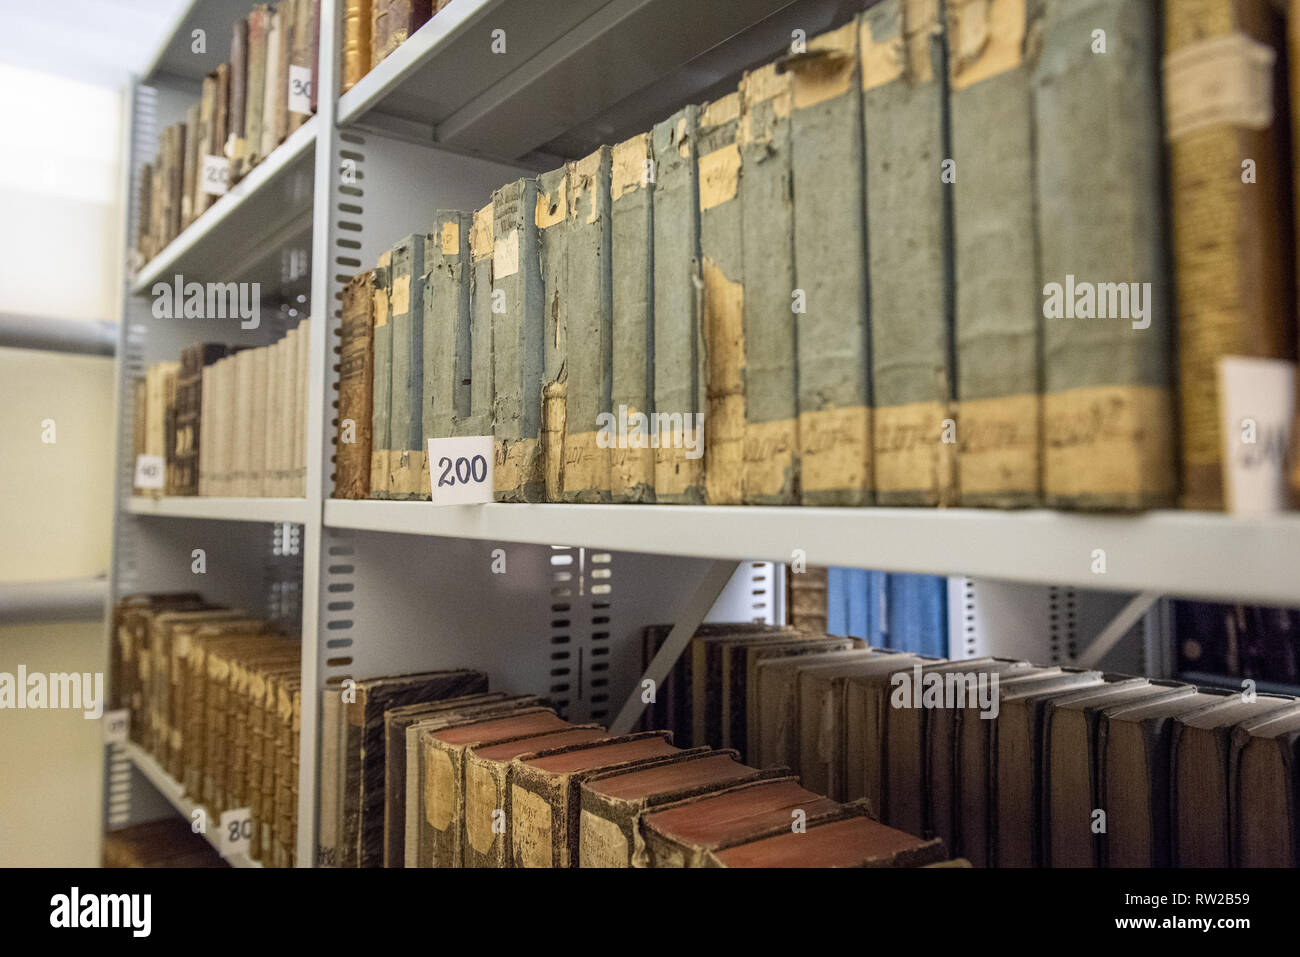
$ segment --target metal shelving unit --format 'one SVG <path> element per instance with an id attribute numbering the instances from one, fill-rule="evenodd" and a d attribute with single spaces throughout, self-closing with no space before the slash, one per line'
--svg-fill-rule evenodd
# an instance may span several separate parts
<path id="1" fill-rule="evenodd" d="M 429 503 L 331 501 L 340 294 L 344 282 L 405 234 L 427 230 L 439 208 L 476 209 L 503 182 L 640 131 L 682 103 L 714 97 L 742 70 L 781 54 L 796 27 L 811 36 L 848 19 L 855 5 L 829 0 L 745 0 L 721 5 L 675 0 L 552 0 L 543 13 L 529 0 L 455 0 L 345 95 L 336 96 L 342 0 L 322 0 L 318 114 L 156 258 L 126 281 L 119 347 L 119 460 L 111 600 L 136 590 L 199 589 L 214 599 L 298 623 L 304 640 L 302 686 L 315 692 L 340 679 L 447 666 L 482 667 L 498 688 L 549 694 L 570 718 L 618 724 L 641 675 L 639 632 L 650 623 L 784 618 L 785 563 L 834 564 L 950 575 L 950 655 L 1015 654 L 1044 663 L 1082 661 L 1133 672 L 1168 674 L 1158 599 L 1162 594 L 1300 605 L 1300 516 L 1249 520 L 1174 511 L 1132 516 L 954 510 L 525 505 L 435 507 Z M 303 499 L 132 498 L 130 381 L 148 362 L 176 356 L 183 345 L 221 338 L 261 345 L 305 306 L 314 320 L 306 411 L 307 493 Z M 134 98 L 128 190 L 134 203 L 138 168 L 156 147 L 158 128 L 177 119 L 200 77 L 223 57 L 230 20 L 247 14 L 252 0 L 204 1 L 180 18 Z M 179 272 L 203 281 L 263 281 L 263 328 L 237 340 L 238 325 L 154 319 L 149 308 L 151 283 Z M 137 792 L 137 778 L 150 781 L 183 813 L 174 783 L 143 754 L 116 747 L 142 774 L 113 773 L 112 826 L 157 809 L 157 796 Z M 317 781 L 317 708 L 303 707 L 300 751 L 298 858 L 305 865 L 314 858 Z M 208 60 L 187 59 L 185 40 L 195 26 L 208 30 Z M 207 576 L 195 579 L 188 557 L 196 547 L 207 551 Z M 506 54 L 490 52 L 495 30 L 505 30 Z M 1106 551 L 1106 574 L 1093 572 L 1097 549 Z M 288 264 L 307 261 L 307 277 Z"/>

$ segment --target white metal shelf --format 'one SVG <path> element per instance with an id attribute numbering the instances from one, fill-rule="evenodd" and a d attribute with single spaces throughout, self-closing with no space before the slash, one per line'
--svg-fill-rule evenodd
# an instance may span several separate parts
<path id="1" fill-rule="evenodd" d="M 176 497 L 155 498 L 135 495 L 127 500 L 126 512 L 136 515 L 255 522 L 287 522 L 301 524 L 307 520 L 311 507 L 307 499 L 295 498 Z"/>
<path id="2" fill-rule="evenodd" d="M 156 281 L 172 282 L 174 274 L 182 274 L 186 280 L 258 281 L 274 289 L 281 277 L 280 249 L 289 241 L 310 236 L 313 211 L 313 159 L 319 121 L 314 115 L 293 133 L 140 270 L 132 281 L 132 292 L 138 295 L 148 293 Z"/>
<path id="3" fill-rule="evenodd" d="M 1268 604 L 1300 605 L 1300 514 L 1255 519 L 1196 512 L 1162 511 L 1138 515 L 1095 515 L 1044 511 L 1003 512 L 968 509 L 861 508 L 857 509 L 615 505 L 515 504 L 436 507 L 429 503 L 329 500 L 324 505 L 324 523 L 331 527 L 497 541 L 609 548 L 630 552 L 726 559 L 791 562 L 799 549 L 807 563 L 997 579 L 1005 581 L 1123 591 L 1159 591 L 1163 594 Z M 1105 574 L 1093 573 L 1098 548 L 1105 552 Z"/>
<path id="4" fill-rule="evenodd" d="M 218 823 L 204 806 L 186 797 L 183 787 L 150 755 L 135 743 L 129 741 L 124 747 L 136 768 L 187 821 L 193 822 L 193 812 L 201 807 L 208 818 L 203 836 L 220 852 L 219 847 L 212 837 Z M 260 868 L 263 864 L 249 858 L 245 853 L 222 855 L 232 867 L 251 868 Z"/>

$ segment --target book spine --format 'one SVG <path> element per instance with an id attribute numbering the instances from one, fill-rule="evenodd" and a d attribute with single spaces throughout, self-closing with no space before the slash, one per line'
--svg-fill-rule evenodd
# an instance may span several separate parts
<path id="1" fill-rule="evenodd" d="M 219 155 L 221 144 L 216 140 L 217 128 L 217 78 L 214 72 L 203 79 L 200 104 L 199 141 L 197 150 L 195 184 L 195 195 L 193 203 L 193 212 L 195 219 L 215 202 L 215 198 L 205 190 L 203 168 L 207 156 Z"/>
<path id="2" fill-rule="evenodd" d="M 339 428 L 336 452 L 334 498 L 367 499 L 370 489 L 371 436 L 374 369 L 373 362 L 374 322 L 374 287 L 376 275 L 373 270 L 354 277 L 344 287 L 342 300 L 339 387 Z"/>
<path id="3" fill-rule="evenodd" d="M 702 294 L 700 322 L 704 349 L 706 392 L 704 443 L 705 498 L 712 505 L 742 504 L 743 498 L 743 458 L 745 415 L 743 307 L 745 298 L 743 260 L 742 158 L 737 137 L 741 110 L 741 97 L 738 91 L 704 106 L 699 115 L 697 138 Z"/>
<path id="4" fill-rule="evenodd" d="M 390 496 L 388 479 L 391 443 L 390 428 L 392 404 L 392 368 L 393 344 L 389 284 L 391 252 L 386 252 L 381 256 L 375 272 L 373 315 L 374 324 L 373 388 L 371 444 L 370 498 L 387 500 Z"/>
<path id="5" fill-rule="evenodd" d="M 431 734 L 423 737 L 423 772 L 425 776 L 425 810 L 428 827 L 425 839 L 429 846 L 430 867 L 452 868 L 461 866 L 462 837 L 464 830 L 461 814 L 463 807 L 462 801 L 463 767 L 459 748 L 445 745 Z"/>
<path id="6" fill-rule="evenodd" d="M 211 154 L 220 157 L 225 157 L 229 132 L 230 76 L 230 64 L 223 63 L 218 66 L 216 73 L 216 98 L 214 131 L 210 146 Z"/>
<path id="7" fill-rule="evenodd" d="M 289 127 L 288 97 L 289 93 L 289 74 L 293 53 L 293 29 L 296 11 L 300 0 L 283 0 L 277 9 L 279 20 L 278 49 L 274 91 L 274 138 L 271 145 L 272 149 L 282 143 L 287 135 Z"/>
<path id="8" fill-rule="evenodd" d="M 249 16 L 248 71 L 245 117 L 245 151 L 241 159 L 239 168 L 240 176 L 245 175 L 260 159 L 263 154 L 261 147 L 266 75 L 267 41 L 267 31 L 270 14 L 269 9 L 264 3 L 253 6 Z"/>
<path id="9" fill-rule="evenodd" d="M 251 470 L 251 435 L 253 404 L 253 395 L 255 387 L 254 366 L 255 349 L 245 349 L 236 355 L 235 382 L 236 399 L 233 438 L 234 445 L 233 468 L 234 473 L 232 494 L 245 498 L 251 494 L 252 481 Z"/>
<path id="10" fill-rule="evenodd" d="M 537 185 L 534 179 L 521 179 L 496 190 L 493 197 L 494 224 L 491 272 L 494 302 L 491 327 L 493 379 L 495 394 L 493 405 L 493 433 L 496 439 L 495 494 L 496 501 L 543 501 L 544 481 L 540 446 L 543 349 L 541 276 L 538 261 L 538 241 L 534 215 L 537 199 Z"/>
<path id="11" fill-rule="evenodd" d="M 309 316 L 300 320 L 296 373 L 294 377 L 294 414 L 295 454 L 292 486 L 288 494 L 297 497 L 306 497 L 306 471 L 308 382 L 313 322 Z"/>
<path id="12" fill-rule="evenodd" d="M 342 77 L 341 93 L 345 93 L 355 85 L 370 69 L 370 47 L 371 13 L 369 0 L 346 0 L 344 10 Z"/>
<path id="13" fill-rule="evenodd" d="M 421 450 L 423 371 L 423 286 L 421 275 L 424 259 L 424 235 L 414 234 L 400 241 L 392 250 L 390 280 L 391 378 L 389 497 L 396 500 L 413 500 L 419 498 L 420 475 L 424 468 L 424 454 Z"/>
<path id="14" fill-rule="evenodd" d="M 301 427 L 296 400 L 296 371 L 299 366 L 299 355 L 305 348 L 302 328 L 296 327 L 287 332 L 285 338 L 286 348 L 279 386 L 281 404 L 279 426 L 278 478 L 275 487 L 277 496 L 283 497 L 291 494 L 295 447 Z"/>
<path id="15" fill-rule="evenodd" d="M 200 106 L 195 102 L 186 111 L 185 136 L 184 167 L 182 175 L 181 204 L 181 218 L 182 228 L 186 228 L 193 220 L 195 215 L 194 202 L 196 190 L 196 178 L 199 174 L 198 165 L 198 149 Z"/>
<path id="16" fill-rule="evenodd" d="M 282 43 L 285 9 L 279 8 L 268 10 L 266 22 L 266 45 L 261 123 L 261 140 L 257 158 L 266 158 L 280 141 L 277 134 L 277 108 L 279 101 Z"/>
<path id="17" fill-rule="evenodd" d="M 268 362 L 269 347 L 249 349 L 251 370 L 250 392 L 249 453 L 249 476 L 247 494 L 258 497 L 270 495 L 270 485 L 266 459 L 266 443 L 265 436 L 269 407 L 269 390 L 270 384 Z"/>
<path id="18" fill-rule="evenodd" d="M 791 293 L 796 287 L 794 267 L 794 204 L 791 162 L 791 73 L 778 73 L 773 63 L 745 75 L 741 85 L 742 113 L 739 129 L 740 162 L 744 171 L 744 187 L 740 196 L 743 229 L 741 270 L 747 289 L 742 305 L 742 339 L 744 346 L 744 427 L 742 495 L 746 505 L 789 505 L 798 503 L 798 387 L 796 373 L 796 328 Z"/>
<path id="19" fill-rule="evenodd" d="M 943 182 L 941 165 L 949 155 L 946 142 L 944 56 L 938 5 L 887 0 L 861 16 L 861 36 L 866 209 L 871 317 L 873 405 L 873 454 L 877 502 L 883 505 L 951 505 L 955 499 L 956 434 L 950 406 L 953 383 L 951 324 L 951 238 L 949 228 L 948 185 Z"/>
<path id="20" fill-rule="evenodd" d="M 439 211 L 436 216 L 434 233 L 425 238 L 423 289 L 423 367 L 421 439 L 454 437 L 458 421 L 469 414 L 469 392 L 467 384 L 470 380 L 468 276 L 470 225 L 466 214 L 453 211 Z M 429 496 L 431 489 L 426 455 L 426 464 L 421 485 L 421 497 Z"/>
<path id="21" fill-rule="evenodd" d="M 235 22 L 232 29 L 228 126 L 225 154 L 230 162 L 230 181 L 234 182 L 246 148 L 245 132 L 247 123 L 249 22 L 246 18 Z"/>
<path id="22" fill-rule="evenodd" d="M 607 423 L 611 396 L 612 332 L 611 326 L 612 296 L 610 210 L 611 150 L 604 146 L 583 159 L 569 164 L 567 287 L 569 297 L 566 322 L 568 341 L 562 500 L 569 502 L 610 502 L 610 439 L 614 437 Z"/>
<path id="23" fill-rule="evenodd" d="M 473 214 L 470 238 L 471 267 L 470 272 L 470 414 L 461 424 L 458 435 L 479 436 L 493 434 L 493 398 L 494 394 L 492 321 L 493 317 L 493 289 L 492 272 L 494 217 L 492 203 Z"/>
<path id="24" fill-rule="evenodd" d="M 539 175 L 535 222 L 539 236 L 539 266 L 543 287 L 544 317 L 542 434 L 544 482 L 546 499 L 553 502 L 561 501 L 563 495 L 568 377 L 568 245 L 569 169 L 567 165 Z"/>
<path id="25" fill-rule="evenodd" d="M 314 28 L 314 0 L 294 0 L 294 20 L 291 47 L 289 86 L 286 92 L 287 97 L 306 96 L 310 106 L 310 90 L 303 87 L 312 83 Z M 304 124 L 310 116 L 310 111 L 287 110 L 287 128 L 290 133 Z"/>
<path id="26" fill-rule="evenodd" d="M 1133 509 L 1169 503 L 1174 493 L 1170 336 L 1171 326 L 1162 231 L 1161 154 L 1157 80 L 1159 31 L 1155 3 L 1106 0 L 1072 3 L 1050 0 L 1044 7 L 1042 49 L 1033 80 L 1037 145 L 1036 171 L 1043 308 L 1043 482 L 1047 505 L 1094 509 Z M 1104 30 L 1109 52 L 1103 57 L 1078 39 Z M 1115 309 L 1098 311 L 1083 290 L 1096 287 Z M 1062 228 L 1062 223 L 1086 223 L 1088 228 Z"/>
<path id="27" fill-rule="evenodd" d="M 703 435 L 696 427 L 705 411 L 705 379 L 700 324 L 700 231 L 696 133 L 698 110 L 693 104 L 654 126 L 652 133 L 655 174 L 653 225 L 654 235 L 654 421 L 651 444 L 657 440 L 655 463 L 656 500 L 668 504 L 703 504 L 705 494 L 704 459 L 687 456 L 686 439 Z"/>
<path id="28" fill-rule="evenodd" d="M 801 500 L 804 505 L 864 505 L 872 502 L 870 357 L 867 304 L 862 125 L 857 23 L 852 23 L 809 41 L 807 54 L 789 62 L 793 74 L 792 163 L 795 201 L 794 236 L 797 287 L 792 295 L 792 309 L 796 310 Z"/>
<path id="29" fill-rule="evenodd" d="M 197 485 L 196 494 L 200 496 L 211 496 L 211 459 L 213 391 L 215 363 L 204 367 L 201 371 L 201 404 L 198 417 L 198 432 L 199 438 L 196 458 L 197 464 Z"/>
<path id="30" fill-rule="evenodd" d="M 277 495 L 279 482 L 278 471 L 280 408 L 280 384 L 283 374 L 286 341 L 282 338 L 266 348 L 267 356 L 267 396 L 261 435 L 262 445 L 261 455 L 264 466 L 264 495 L 273 497 Z"/>
<path id="31" fill-rule="evenodd" d="M 510 762 L 479 759 L 471 752 L 467 758 L 465 769 L 464 800 L 464 822 L 465 838 L 462 850 L 462 862 L 465 867 L 512 867 L 511 843 Z"/>
<path id="32" fill-rule="evenodd" d="M 640 134 L 613 147 L 611 161 L 610 213 L 611 253 L 611 413 L 637 423 L 634 442 L 631 428 L 627 440 L 618 442 L 610 451 L 611 499 L 625 504 L 654 502 L 654 450 L 650 448 L 647 417 L 653 410 L 654 375 L 653 370 L 653 154 L 650 134 Z"/>
<path id="33" fill-rule="evenodd" d="M 1267 0 L 1209 0 L 1165 5 L 1164 85 L 1177 301 L 1178 382 L 1181 407 L 1183 504 L 1194 509 L 1221 510 L 1225 507 L 1224 458 L 1225 439 L 1221 422 L 1218 365 L 1223 355 L 1295 359 L 1295 257 L 1291 231 L 1291 182 L 1287 176 L 1288 108 L 1283 14 Z M 1156 55 L 1144 45 L 1139 48 L 1144 69 Z M 1167 384 L 1168 369 L 1160 368 L 1158 386 Z M 1137 333 L 1150 340 L 1158 333 L 1154 327 Z M 1250 91 L 1235 97 L 1223 91 L 1239 89 Z M 1162 309 L 1155 321 L 1166 320 L 1170 313 Z"/>

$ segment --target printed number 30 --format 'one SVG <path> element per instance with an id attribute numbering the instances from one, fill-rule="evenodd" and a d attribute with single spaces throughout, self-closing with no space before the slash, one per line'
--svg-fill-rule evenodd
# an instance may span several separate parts
<path id="1" fill-rule="evenodd" d="M 487 473 L 486 459 L 481 455 L 476 455 L 471 458 L 458 457 L 454 462 L 448 457 L 439 458 L 439 467 L 443 470 L 438 483 L 438 487 L 449 486 L 454 486 L 458 483 L 467 485 L 471 480 L 476 483 L 485 481 Z"/>

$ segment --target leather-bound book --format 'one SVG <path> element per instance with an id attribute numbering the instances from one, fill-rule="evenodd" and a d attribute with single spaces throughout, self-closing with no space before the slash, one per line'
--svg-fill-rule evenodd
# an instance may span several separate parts
<path id="1" fill-rule="evenodd" d="M 412 234 L 396 244 L 391 250 L 389 295 L 391 336 L 391 395 L 388 497 L 395 500 L 415 500 L 420 498 L 420 483 L 427 456 L 424 446 L 423 423 L 423 296 L 424 234 Z"/>
<path id="2" fill-rule="evenodd" d="M 223 150 L 230 163 L 230 181 L 234 182 L 246 148 L 245 136 L 248 94 L 248 20 L 240 19 L 235 22 L 232 28 L 226 137 Z"/>
<path id="3" fill-rule="evenodd" d="M 493 369 L 493 250 L 494 217 L 493 207 L 490 203 L 473 214 L 470 239 L 470 346 L 471 354 L 470 415 L 463 423 L 460 434 L 470 436 L 493 435 L 494 382 Z"/>
<path id="4" fill-rule="evenodd" d="M 389 487 L 392 409 L 392 332 L 390 294 L 391 250 L 380 255 L 372 286 L 373 344 L 373 380 L 371 412 L 370 498 L 387 500 L 390 496 Z"/>
<path id="5" fill-rule="evenodd" d="M 198 495 L 199 467 L 203 388 L 203 371 L 226 354 L 226 346 L 218 344 L 204 344 L 183 349 L 177 388 L 177 471 L 174 495 Z"/>
<path id="6" fill-rule="evenodd" d="M 209 153 L 214 156 L 225 156 L 229 126 L 230 66 L 224 63 L 219 65 L 215 73 L 216 80 L 215 91 L 214 123 L 209 146 Z"/>
<path id="7" fill-rule="evenodd" d="M 371 0 L 344 0 L 343 47 L 340 93 L 346 93 L 369 71 L 371 60 Z"/>
<path id="8" fill-rule="evenodd" d="M 286 29 L 287 3 L 267 11 L 265 32 L 265 56 L 260 145 L 256 155 L 259 159 L 267 157 L 280 142 L 278 127 L 287 102 L 287 89 L 281 82 L 281 74 L 288 75 L 282 69 L 282 59 L 284 52 L 283 35 Z"/>
<path id="9" fill-rule="evenodd" d="M 286 128 L 290 133 L 305 123 L 311 114 L 311 91 L 314 84 L 315 0 L 292 0 L 294 20 L 290 44 L 290 54 L 288 70 L 287 104 L 296 104 L 299 108 L 291 109 L 286 105 Z M 302 112 L 301 106 L 307 106 L 307 112 Z"/>
<path id="10" fill-rule="evenodd" d="M 1300 797 L 1297 770 L 1300 753 L 1300 709 L 1299 705 L 1293 709 L 1244 723 L 1234 730 L 1230 780 L 1234 855 L 1233 864 L 1240 867 L 1294 868 L 1300 866 Z"/>
<path id="11" fill-rule="evenodd" d="M 570 224 L 568 215 L 571 163 L 538 175 L 536 209 L 534 218 L 538 234 L 538 255 L 544 307 L 543 314 L 542 458 L 546 500 L 556 502 L 563 500 L 567 397 L 568 389 L 568 239 Z"/>
<path id="12" fill-rule="evenodd" d="M 342 295 L 339 359 L 338 413 L 339 427 L 335 451 L 334 498 L 367 499 L 370 490 L 374 363 L 373 347 L 376 270 L 370 270 L 354 277 L 345 284 Z"/>
<path id="13" fill-rule="evenodd" d="M 708 860 L 709 866 L 720 867 L 783 868 L 916 867 L 938 862 L 947 856 L 941 841 L 934 839 L 926 840 L 889 827 L 860 814 L 850 814 L 842 819 L 811 824 L 805 832 L 795 832 L 787 828 L 778 834 L 710 852 Z"/>
<path id="14" fill-rule="evenodd" d="M 373 10 L 371 47 L 372 51 L 372 66 L 378 63 L 404 42 L 432 16 L 432 0 L 372 0 Z"/>
<path id="15" fill-rule="evenodd" d="M 187 228 L 196 216 L 195 206 L 196 186 L 197 177 L 201 175 L 199 152 L 199 141 L 200 105 L 197 101 L 186 110 L 184 162 L 181 184 L 181 229 Z"/>
<path id="16" fill-rule="evenodd" d="M 756 643 L 789 640 L 797 635 L 783 626 L 747 624 L 728 625 L 720 624 L 707 631 L 699 629 L 693 637 L 689 653 L 692 657 L 690 676 L 692 701 L 691 710 L 692 723 L 691 746 L 721 746 L 723 731 L 722 727 L 723 689 L 723 661 L 730 647 Z"/>
<path id="17" fill-rule="evenodd" d="M 423 281 L 423 386 L 422 439 L 452 437 L 470 413 L 471 355 L 469 284 L 469 238 L 471 219 L 469 214 L 453 211 L 440 211 L 435 215 L 434 232 L 426 236 Z M 427 464 L 420 491 L 423 498 L 431 493 Z"/>
<path id="18" fill-rule="evenodd" d="M 752 762 L 757 760 L 756 750 L 749 740 L 750 719 L 755 716 L 756 684 L 754 679 L 759 662 L 770 658 L 815 655 L 851 650 L 854 646 L 853 639 L 809 636 L 792 636 L 789 641 L 763 642 L 724 646 L 722 658 L 721 746 L 735 749 Z"/>
<path id="19" fill-rule="evenodd" d="M 270 8 L 265 4 L 255 4 L 249 14 L 248 41 L 248 73 L 245 98 L 245 150 L 239 164 L 239 176 L 245 175 L 262 158 L 262 135 L 265 100 L 268 29 L 270 24 Z"/>
<path id="20" fill-rule="evenodd" d="M 236 640 L 264 634 L 266 623 L 253 619 L 232 619 L 200 626 L 192 635 L 179 677 L 180 683 L 175 691 L 181 708 L 178 719 L 181 730 L 180 777 L 185 793 L 195 801 L 203 798 L 205 769 L 208 755 L 208 665 L 207 654 L 214 649 L 220 651 Z"/>

